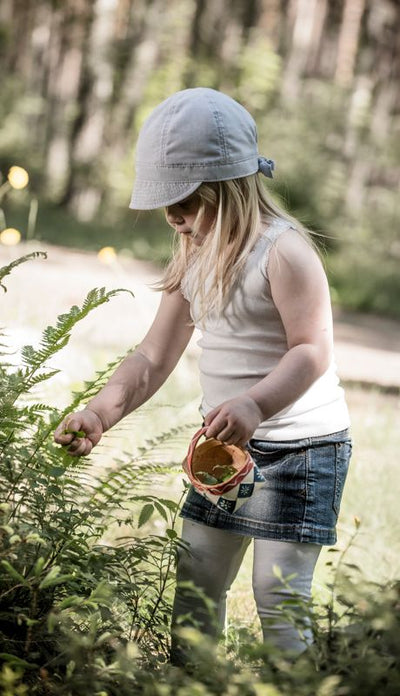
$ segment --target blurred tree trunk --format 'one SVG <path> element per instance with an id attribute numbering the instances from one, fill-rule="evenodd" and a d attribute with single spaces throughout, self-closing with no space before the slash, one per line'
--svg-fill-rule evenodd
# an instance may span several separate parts
<path id="1" fill-rule="evenodd" d="M 80 111 L 73 134 L 70 181 L 64 201 L 81 220 L 90 220 L 98 209 L 103 196 L 108 190 L 113 166 L 124 158 L 129 147 L 135 110 L 142 100 L 149 76 L 157 61 L 160 44 L 160 33 L 163 27 L 163 2 L 159 0 L 148 2 L 141 0 L 97 0 L 89 39 L 79 100 Z"/>
<path id="2" fill-rule="evenodd" d="M 247 0 L 246 4 L 239 0 L 197 0 L 190 31 L 189 47 L 190 55 L 194 59 L 192 69 L 186 73 L 186 82 L 188 86 L 192 84 L 193 78 L 196 73 L 197 61 L 213 64 L 215 76 L 215 87 L 223 83 L 228 84 L 231 80 L 230 72 L 243 46 L 248 39 L 251 29 L 257 25 L 262 9 L 262 0 Z"/>
<path id="3" fill-rule="evenodd" d="M 325 25 L 328 13 L 328 0 L 318 0 L 315 7 L 309 49 L 307 57 L 306 70 L 307 74 L 311 75 L 316 74 L 320 74 L 321 55 L 324 36 Z"/>
<path id="4" fill-rule="evenodd" d="M 399 93 L 400 77 L 400 7 L 398 3 L 393 3 L 386 0 L 382 0 L 380 4 L 375 6 L 374 12 L 371 12 L 369 19 L 369 28 L 376 45 L 371 71 L 373 75 L 375 88 L 375 98 L 371 121 L 371 132 L 374 138 L 379 144 L 383 143 L 391 132 L 395 114 L 400 108 L 400 97 Z"/>
<path id="5" fill-rule="evenodd" d="M 106 122 L 110 100 L 113 90 L 114 73 L 111 59 L 117 6 L 119 0 L 96 0 L 92 7 L 89 25 L 89 31 L 82 69 L 79 96 L 79 113 L 74 124 L 71 146 L 71 161 L 70 176 L 63 202 L 68 204 L 81 221 L 92 219 L 100 204 L 102 189 L 102 152 Z"/>
<path id="6" fill-rule="evenodd" d="M 0 15 L 1 37 L 0 66 L 3 66 L 4 71 L 4 75 L 11 70 L 12 54 L 10 47 L 13 22 L 14 6 L 13 0 L 3 0 L 0 4 Z"/>
<path id="7" fill-rule="evenodd" d="M 109 161 L 111 166 L 123 158 L 131 144 L 132 130 L 135 112 L 142 100 L 149 78 L 157 63 L 160 53 L 160 33 L 164 24 L 164 16 L 162 12 L 163 3 L 159 1 L 150 3 L 132 3 L 132 0 L 125 0 L 124 20 L 118 33 L 119 39 L 119 49 L 120 61 L 118 83 L 115 87 L 112 103 L 112 109 L 108 131 L 109 143 L 113 143 L 109 150 Z"/>
<path id="8" fill-rule="evenodd" d="M 359 46 L 359 38 L 362 19 L 365 7 L 365 0 L 345 0 L 341 26 L 339 36 L 335 80 L 341 87 L 348 87 L 353 81 L 356 58 Z"/>
<path id="9" fill-rule="evenodd" d="M 362 211 L 371 181 L 379 185 L 380 179 L 382 187 L 387 185 L 387 175 L 383 171 L 380 163 L 382 147 L 389 141 L 395 113 L 399 111 L 400 45 L 400 9 L 398 5 L 386 0 L 372 4 L 366 29 L 366 48 L 363 52 L 364 73 L 357 77 L 351 95 L 345 146 L 345 153 L 350 163 L 350 167 L 346 197 L 346 208 L 350 214 L 357 215 Z M 351 76 L 349 72 L 343 72 L 344 84 L 347 84 Z M 397 170 L 396 181 L 390 184 L 399 185 L 400 172 Z M 350 55 L 354 55 L 354 38 Z M 368 147 L 364 144 L 367 137 Z"/>
<path id="10" fill-rule="evenodd" d="M 47 134 L 45 170 L 48 190 L 53 198 L 60 199 L 64 197 L 71 171 L 71 145 L 78 106 L 78 100 L 89 29 L 93 20 L 91 5 L 82 0 L 70 0 L 67 9 L 61 8 L 52 12 L 47 24 L 49 35 L 47 76 Z"/>
<path id="11" fill-rule="evenodd" d="M 291 35 L 291 43 L 286 61 L 281 93 L 284 100 L 290 103 L 296 102 L 300 91 L 302 78 L 306 72 L 308 65 L 312 63 L 318 53 L 326 10 L 326 0 L 291 0 L 288 11 L 289 30 Z"/>
<path id="12" fill-rule="evenodd" d="M 8 25 L 9 35 L 7 61 L 7 67 L 13 74 L 23 76 L 29 69 L 31 62 L 31 47 L 30 34 L 34 25 L 35 9 L 35 3 L 31 0 L 14 0 L 12 4 L 10 15 L 10 8 L 7 3 L 2 10 L 2 12 L 10 22 Z"/>

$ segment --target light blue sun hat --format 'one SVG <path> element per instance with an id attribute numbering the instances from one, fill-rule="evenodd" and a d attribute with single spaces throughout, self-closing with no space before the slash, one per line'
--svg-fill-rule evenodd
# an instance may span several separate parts
<path id="1" fill-rule="evenodd" d="M 260 171 L 271 178 L 275 162 L 259 155 L 258 150 L 256 124 L 247 110 L 231 97 L 210 88 L 198 87 L 177 92 L 158 105 L 146 120 L 139 134 L 136 151 L 136 174 L 130 208 L 140 210 L 148 210 L 172 205 L 190 196 L 203 182 L 220 181 L 244 177 Z"/>

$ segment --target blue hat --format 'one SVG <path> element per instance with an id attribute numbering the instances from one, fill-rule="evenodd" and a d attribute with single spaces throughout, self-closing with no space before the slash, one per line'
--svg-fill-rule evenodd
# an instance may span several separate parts
<path id="1" fill-rule="evenodd" d="M 271 178 L 274 162 L 258 155 L 256 124 L 247 110 L 229 96 L 209 88 L 194 88 L 177 92 L 158 105 L 146 120 L 139 134 L 136 152 L 136 176 L 130 205 L 132 209 L 145 210 L 168 206 L 183 200 L 193 193 L 203 182 L 220 181 L 239 178 L 261 171 Z"/>

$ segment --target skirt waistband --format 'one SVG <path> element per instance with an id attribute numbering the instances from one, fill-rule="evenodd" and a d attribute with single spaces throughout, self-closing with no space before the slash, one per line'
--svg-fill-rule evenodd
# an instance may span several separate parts
<path id="1" fill-rule="evenodd" d="M 313 447 L 321 445 L 325 445 L 331 443 L 347 442 L 351 443 L 350 429 L 346 427 L 346 429 L 326 435 L 320 436 L 315 436 L 293 440 L 281 441 L 250 439 L 248 446 L 249 449 L 256 449 L 263 452 L 268 452 L 282 450 L 295 450 L 308 447 Z"/>

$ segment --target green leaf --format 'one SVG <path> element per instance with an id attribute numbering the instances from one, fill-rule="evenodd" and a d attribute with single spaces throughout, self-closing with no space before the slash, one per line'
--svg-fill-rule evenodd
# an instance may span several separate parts
<path id="1" fill-rule="evenodd" d="M 57 565 L 54 565 L 50 570 L 40 584 L 39 587 L 41 589 L 53 584 L 53 580 L 55 580 L 59 574 L 61 567 Z"/>
<path id="2" fill-rule="evenodd" d="M 21 583 L 25 585 L 27 582 L 25 578 L 6 560 L 2 559 L 1 564 L 11 577 Z"/>
<path id="3" fill-rule="evenodd" d="M 12 546 L 13 545 L 21 541 L 21 539 L 20 535 L 16 534 L 14 534 L 9 538 L 9 542 Z"/>
<path id="4" fill-rule="evenodd" d="M 154 505 L 151 503 L 149 503 L 144 505 L 139 514 L 138 527 L 142 526 L 149 520 L 152 515 L 154 511 Z"/>
<path id="5" fill-rule="evenodd" d="M 155 501 L 154 504 L 158 511 L 165 521 L 169 520 L 168 519 L 168 516 L 164 506 L 157 501 Z"/>
<path id="6" fill-rule="evenodd" d="M 68 597 L 67 597 L 60 602 L 57 606 L 57 610 L 62 610 L 68 608 L 72 606 L 78 606 L 84 602 L 84 599 L 76 595 L 72 595 Z"/>
<path id="7" fill-rule="evenodd" d="M 33 573 L 36 577 L 39 576 L 43 569 L 45 562 L 45 558 L 43 557 L 39 557 L 35 564 L 33 571 Z"/>
<path id="8" fill-rule="evenodd" d="M 52 634 L 59 623 L 60 621 L 59 615 L 53 612 L 48 613 L 47 622 L 47 628 L 49 633 Z"/>
<path id="9" fill-rule="evenodd" d="M 61 584 L 75 578 L 75 574 L 63 574 L 61 575 L 56 576 L 58 577 L 48 578 L 46 582 L 46 578 L 43 580 L 39 587 L 42 589 L 47 587 L 54 586 L 58 584 Z"/>
<path id="10" fill-rule="evenodd" d="M 175 512 L 176 511 L 178 507 L 178 503 L 172 500 L 168 499 L 160 498 L 159 501 L 162 505 Z"/>
<path id="11" fill-rule="evenodd" d="M 75 437 L 80 438 L 84 438 L 86 437 L 86 433 L 84 431 L 80 430 L 79 431 L 73 430 L 67 428 L 64 430 L 64 434 L 73 434 Z"/>
<path id="12" fill-rule="evenodd" d="M 2 659 L 17 667 L 26 668 L 36 668 L 39 666 L 34 663 L 30 663 L 25 660 L 14 655 L 2 652 L 0 655 L 0 659 Z"/>
<path id="13" fill-rule="evenodd" d="M 279 580 L 283 581 L 283 576 L 281 568 L 278 565 L 274 564 L 273 563 L 272 572 L 273 570 L 273 575 L 279 579 Z"/>
<path id="14" fill-rule="evenodd" d="M 59 467 L 55 466 L 50 469 L 49 474 L 51 476 L 58 477 L 62 476 L 65 472 L 65 470 L 63 467 Z"/>

